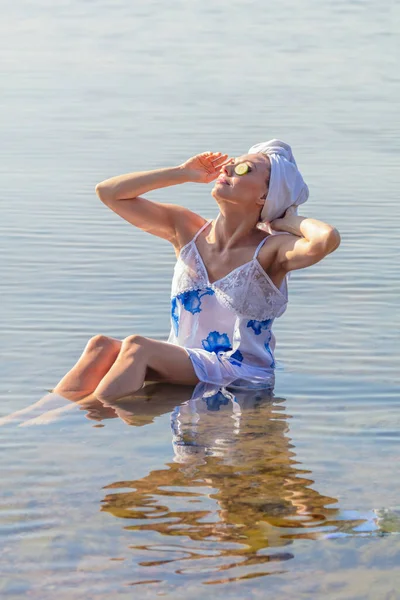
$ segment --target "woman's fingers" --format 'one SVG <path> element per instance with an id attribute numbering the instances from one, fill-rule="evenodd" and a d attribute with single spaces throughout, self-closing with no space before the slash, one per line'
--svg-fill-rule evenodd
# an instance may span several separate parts
<path id="1" fill-rule="evenodd" d="M 222 167 L 227 165 L 230 164 L 232 159 L 228 159 L 227 156 L 228 155 L 225 155 L 219 159 L 212 162 L 214 168 L 220 170 Z"/>
<path id="2" fill-rule="evenodd" d="M 214 158 L 218 158 L 216 157 L 221 156 L 221 152 L 215 152 L 207 151 L 199 154 L 198 156 L 209 156 Z"/>
<path id="3" fill-rule="evenodd" d="M 227 153 L 211 160 L 214 166 L 217 166 L 227 162 L 228 161 L 229 162 Z"/>
<path id="4" fill-rule="evenodd" d="M 213 158 L 212 156 L 212 161 L 221 160 L 226 159 L 228 156 L 228 154 L 223 154 L 219 152 L 218 153 L 214 153 Z"/>
<path id="5" fill-rule="evenodd" d="M 228 158 L 228 154 L 223 154 L 220 152 L 213 152 L 207 151 L 209 152 L 204 152 L 198 155 L 199 156 L 206 157 L 213 161 L 225 159 L 227 156 Z"/>
<path id="6" fill-rule="evenodd" d="M 221 152 L 215 152 L 212 156 L 211 158 L 212 162 L 215 162 L 219 160 L 224 160 L 226 159 L 228 155 L 226 154 L 221 154 Z"/>
<path id="7" fill-rule="evenodd" d="M 232 162 L 233 159 L 228 157 L 228 154 L 223 154 L 220 152 L 214 152 L 208 151 L 199 154 L 192 158 L 197 160 L 200 164 L 197 165 L 200 166 L 206 171 L 207 175 L 207 182 L 211 181 L 217 177 L 222 167 Z"/>
<path id="8" fill-rule="evenodd" d="M 220 152 L 214 152 L 209 151 L 201 153 L 197 156 L 208 159 L 214 164 L 219 163 L 224 161 L 228 158 L 228 154 L 223 154 Z M 231 160 L 233 159 L 228 159 Z"/>
<path id="9" fill-rule="evenodd" d="M 265 231 L 269 231 L 272 221 L 271 223 L 267 221 L 260 221 L 262 222 L 258 222 L 256 226 L 257 226 L 258 229 Z"/>

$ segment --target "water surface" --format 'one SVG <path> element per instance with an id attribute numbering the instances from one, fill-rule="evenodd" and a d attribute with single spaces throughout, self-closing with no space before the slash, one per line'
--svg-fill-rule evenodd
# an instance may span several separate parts
<path id="1" fill-rule="evenodd" d="M 174 255 L 167 243 L 134 229 L 104 207 L 93 194 L 96 182 L 118 173 L 179 164 L 193 154 L 210 149 L 238 156 L 258 141 L 275 137 L 289 141 L 312 194 L 302 213 L 333 223 L 343 235 L 340 249 L 318 265 L 292 275 L 289 308 L 275 326 L 279 367 L 274 395 L 155 387 L 116 411 L 95 406 L 82 410 L 72 404 L 54 420 L 22 428 L 19 421 L 0 428 L 2 486 L 0 494 L 2 598 L 94 599 L 167 596 L 197 598 L 211 590 L 215 598 L 398 598 L 400 585 L 397 568 L 400 561 L 398 479 L 399 445 L 399 273 L 397 259 L 400 142 L 396 129 L 400 82 L 397 65 L 396 28 L 400 8 L 392 1 L 383 8 L 373 1 L 284 3 L 268 6 L 259 2 L 126 3 L 41 1 L 8 5 L 0 25 L 2 49 L 0 266 L 1 306 L 0 417 L 37 401 L 74 364 L 89 336 L 100 333 L 121 338 L 136 333 L 166 340 L 169 328 L 169 294 Z M 209 218 L 217 214 L 209 186 L 190 184 L 149 193 L 149 198 L 183 204 Z"/>

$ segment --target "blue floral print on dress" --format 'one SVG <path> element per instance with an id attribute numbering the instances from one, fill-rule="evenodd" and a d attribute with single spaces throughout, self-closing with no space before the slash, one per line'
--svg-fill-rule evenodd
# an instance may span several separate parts
<path id="1" fill-rule="evenodd" d="M 265 349 L 266 349 L 269 354 L 271 358 L 271 368 L 275 368 L 275 363 L 274 359 L 273 354 L 270 347 L 268 342 L 264 344 Z"/>
<path id="2" fill-rule="evenodd" d="M 241 364 L 243 361 L 243 356 L 239 349 L 237 349 L 234 353 L 233 352 L 229 358 L 229 361 L 237 365 L 237 366 L 241 366 Z"/>
<path id="3" fill-rule="evenodd" d="M 171 300 L 171 317 L 175 335 L 178 336 L 179 324 L 179 319 L 178 308 L 177 299 L 178 298 L 174 297 Z"/>
<path id="4" fill-rule="evenodd" d="M 212 395 L 207 397 L 203 397 L 203 399 L 206 403 L 207 405 L 207 409 L 210 411 L 219 411 L 222 404 L 223 405 L 227 405 L 229 402 L 229 398 L 228 398 L 220 391 L 218 391 L 218 392 Z"/>
<path id="5" fill-rule="evenodd" d="M 211 288 L 207 287 L 203 292 L 200 290 L 189 290 L 181 293 L 176 296 L 181 302 L 184 308 L 189 312 L 193 314 L 201 312 L 201 298 L 206 295 L 213 295 L 215 291 Z"/>
<path id="6" fill-rule="evenodd" d="M 272 322 L 273 319 L 269 319 L 262 321 L 252 320 L 248 321 L 247 326 L 248 328 L 252 328 L 255 334 L 256 335 L 260 335 L 262 331 L 263 330 L 267 330 L 270 326 Z"/>
<path id="7" fill-rule="evenodd" d="M 215 352 L 216 354 L 221 351 L 227 351 L 232 349 L 230 341 L 228 335 L 225 333 L 220 333 L 216 331 L 211 331 L 208 335 L 206 339 L 202 340 L 202 344 L 204 349 L 209 352 Z"/>

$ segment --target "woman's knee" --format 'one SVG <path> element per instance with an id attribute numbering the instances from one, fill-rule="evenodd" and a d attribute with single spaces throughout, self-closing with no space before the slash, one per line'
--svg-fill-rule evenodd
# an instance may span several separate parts
<path id="1" fill-rule="evenodd" d="M 131 335 L 124 339 L 121 347 L 120 354 L 127 355 L 136 354 L 139 352 L 142 354 L 148 346 L 148 339 L 142 336 L 138 335 Z"/>
<path id="2" fill-rule="evenodd" d="M 104 335 L 99 334 L 89 339 L 85 349 L 86 352 L 107 353 L 111 352 L 118 353 L 121 347 L 121 342 L 115 339 Z"/>

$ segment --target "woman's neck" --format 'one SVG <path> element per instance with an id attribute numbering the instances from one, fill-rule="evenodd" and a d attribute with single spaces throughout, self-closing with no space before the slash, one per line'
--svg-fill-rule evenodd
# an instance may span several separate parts
<path id="1" fill-rule="evenodd" d="M 217 217 L 213 222 L 208 237 L 210 242 L 216 246 L 218 250 L 228 249 L 240 245 L 240 242 L 249 238 L 256 228 L 258 220 L 258 215 L 252 214 L 243 214 L 243 212 L 224 211 L 220 209 L 220 212 Z"/>

